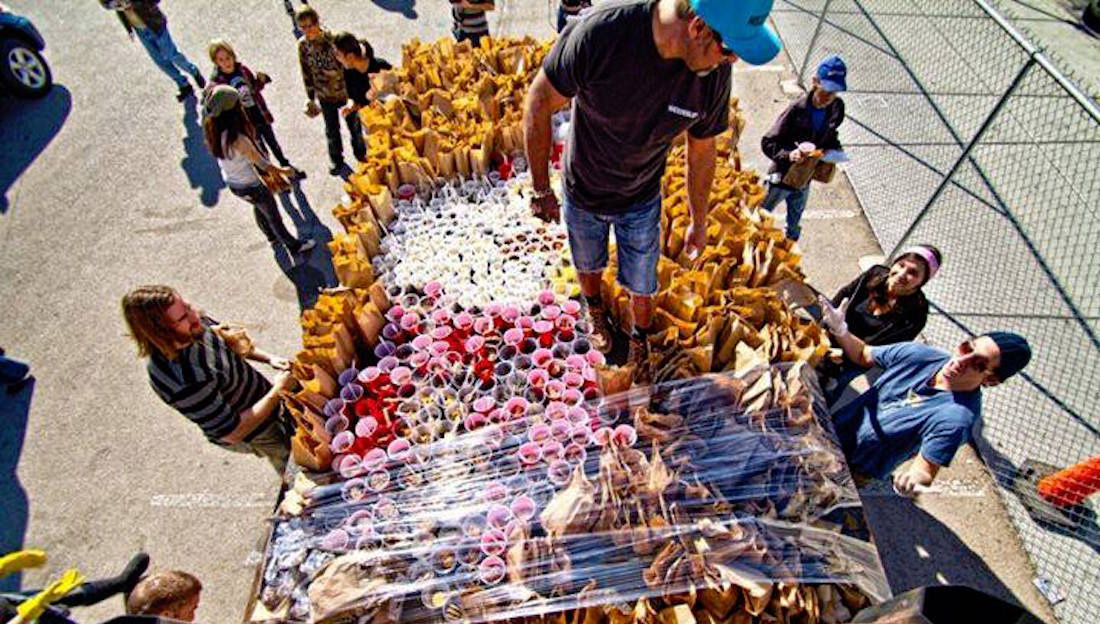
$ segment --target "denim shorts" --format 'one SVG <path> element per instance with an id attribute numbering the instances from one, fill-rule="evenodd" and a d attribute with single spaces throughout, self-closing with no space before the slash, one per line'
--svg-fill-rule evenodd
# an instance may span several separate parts
<path id="1" fill-rule="evenodd" d="M 661 198 L 659 194 L 647 201 L 636 204 L 623 213 L 605 215 L 591 212 L 577 206 L 566 193 L 563 206 L 573 263 L 577 271 L 583 273 L 596 273 L 605 269 L 608 262 L 608 247 L 610 226 L 614 226 L 618 260 L 618 283 L 633 295 L 652 296 L 658 292 L 657 269 L 660 252 L 659 246 Z"/>

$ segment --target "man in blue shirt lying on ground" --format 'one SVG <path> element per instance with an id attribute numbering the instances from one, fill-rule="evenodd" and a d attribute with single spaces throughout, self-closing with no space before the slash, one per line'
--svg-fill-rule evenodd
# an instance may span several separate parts
<path id="1" fill-rule="evenodd" d="M 860 396 L 834 410 L 833 419 L 841 444 L 853 472 L 872 478 L 886 478 L 900 464 L 915 456 L 909 468 L 894 477 L 894 487 L 901 495 L 910 496 L 919 488 L 930 485 L 941 467 L 949 465 L 958 447 L 970 439 L 971 429 L 981 415 L 980 395 L 982 386 L 991 387 L 1003 382 L 1025 367 L 1031 356 L 1030 346 L 1022 336 L 1006 332 L 993 332 L 969 339 L 958 345 L 953 353 L 914 342 L 906 342 L 870 348 L 863 341 L 849 333 L 844 319 L 847 299 L 836 309 L 824 297 L 819 297 L 825 325 L 830 329 L 849 360 L 862 367 L 881 366 L 882 372 Z"/>

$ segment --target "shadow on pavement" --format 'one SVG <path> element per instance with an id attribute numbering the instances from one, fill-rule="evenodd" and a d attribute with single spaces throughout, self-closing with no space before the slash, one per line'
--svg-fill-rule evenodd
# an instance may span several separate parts
<path id="1" fill-rule="evenodd" d="M 295 284 L 300 310 L 304 311 L 314 305 L 321 289 L 336 287 L 338 282 L 332 262 L 332 257 L 327 245 L 333 237 L 330 229 L 321 222 L 313 210 L 299 183 L 295 182 L 293 186 L 293 202 L 291 192 L 280 193 L 279 201 L 284 211 L 291 216 L 300 239 L 311 239 L 317 242 L 315 247 L 304 254 L 297 265 L 292 265 L 290 256 L 281 244 L 274 247 L 276 261 L 283 273 Z"/>
<path id="2" fill-rule="evenodd" d="M 419 16 L 415 9 L 415 0 L 371 0 L 375 5 L 384 10 L 391 12 L 400 13 L 405 17 L 411 20 L 416 20 Z"/>
<path id="3" fill-rule="evenodd" d="M 225 186 L 221 173 L 215 159 L 206 147 L 197 109 L 198 101 L 192 96 L 183 100 L 184 114 L 183 121 L 186 132 L 183 142 L 185 154 L 180 164 L 187 176 L 191 189 L 200 189 L 200 201 L 204 206 L 211 207 L 216 205 L 220 192 Z"/>
<path id="4" fill-rule="evenodd" d="M 8 394 L 5 389 L 0 388 L 0 470 L 0 555 L 22 549 L 28 522 L 29 501 L 25 490 L 19 481 L 16 473 L 23 446 L 30 406 L 35 384 L 33 380 L 14 394 Z M 21 588 L 22 577 L 20 573 L 0 579 L 0 591 L 17 591 Z"/>
<path id="5" fill-rule="evenodd" d="M 3 147 L 3 156 L 0 160 L 0 214 L 5 214 L 9 206 L 7 193 L 14 183 L 59 132 L 69 115 L 72 104 L 72 95 L 64 86 L 56 85 L 40 100 L 26 100 L 13 97 L 0 97 L 0 143 Z"/>
<path id="6" fill-rule="evenodd" d="M 1021 604 L 1019 600 L 975 552 L 957 537 L 951 529 L 908 499 L 892 495 L 866 495 L 861 491 L 863 506 L 890 586 L 895 595 L 919 587 L 949 584 L 971 586 L 1014 604 Z"/>

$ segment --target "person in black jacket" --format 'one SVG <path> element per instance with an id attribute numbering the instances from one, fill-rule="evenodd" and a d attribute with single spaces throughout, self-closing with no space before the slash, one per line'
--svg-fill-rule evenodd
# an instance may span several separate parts
<path id="1" fill-rule="evenodd" d="M 926 324 L 929 305 L 921 289 L 937 272 L 942 263 L 942 254 L 936 247 L 929 245 L 918 245 L 905 249 L 889 266 L 875 265 L 838 291 L 831 301 L 832 305 L 845 312 L 845 320 L 851 333 L 868 345 L 875 346 L 915 340 Z"/>
<path id="2" fill-rule="evenodd" d="M 787 213 L 786 237 L 797 241 L 801 234 L 800 220 L 809 195 L 809 184 L 802 188 L 793 188 L 780 182 L 790 167 L 815 150 L 841 150 L 837 129 L 845 117 L 844 102 L 835 94 L 846 90 L 846 66 L 840 56 L 830 56 L 819 65 L 810 90 L 806 95 L 791 103 L 762 138 L 761 146 L 765 155 L 773 161 L 766 183 L 767 194 L 761 207 L 770 211 L 781 201 L 786 201 Z"/>

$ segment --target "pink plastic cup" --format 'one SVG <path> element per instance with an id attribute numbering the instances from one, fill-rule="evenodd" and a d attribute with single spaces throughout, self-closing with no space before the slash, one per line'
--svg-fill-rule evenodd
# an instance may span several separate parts
<path id="1" fill-rule="evenodd" d="M 355 434 L 347 430 L 345 430 L 340 432 L 333 437 L 330 445 L 333 452 L 339 454 L 349 451 L 355 443 L 356 438 Z"/>
<path id="2" fill-rule="evenodd" d="M 485 336 L 491 334 L 495 328 L 494 318 L 487 316 L 482 316 L 475 319 L 473 327 L 474 331 L 481 336 Z"/>
<path id="3" fill-rule="evenodd" d="M 511 398 L 505 403 L 504 410 L 509 414 L 512 419 L 524 417 L 528 414 L 529 404 L 525 398 L 516 396 Z"/>
<path id="4" fill-rule="evenodd" d="M 556 294 L 551 290 L 543 290 L 538 294 L 537 299 L 538 303 L 542 306 L 546 306 L 554 304 L 556 300 Z"/>
<path id="5" fill-rule="evenodd" d="M 498 556 L 504 553 L 507 548 L 507 538 L 504 532 L 500 529 L 492 529 L 481 534 L 480 543 L 481 551 L 489 557 Z"/>
<path id="6" fill-rule="evenodd" d="M 509 507 L 502 504 L 495 504 L 489 508 L 486 514 L 486 519 L 487 525 L 493 528 L 500 529 L 504 528 L 512 518 L 512 513 Z"/>
<path id="7" fill-rule="evenodd" d="M 396 386 L 401 386 L 410 382 L 412 378 L 412 371 L 410 368 L 403 366 L 398 366 L 391 371 L 390 376 L 392 383 Z"/>
<path id="8" fill-rule="evenodd" d="M 508 496 L 508 490 L 504 485 L 497 483 L 492 483 L 487 485 L 481 496 L 482 500 L 489 503 L 502 503 Z"/>
<path id="9" fill-rule="evenodd" d="M 553 355 L 549 348 L 540 348 L 535 350 L 532 356 L 533 364 L 538 368 L 546 368 L 553 360 Z"/>
<path id="10" fill-rule="evenodd" d="M 501 582 L 505 578 L 507 569 L 504 561 L 498 556 L 486 557 L 479 565 L 478 570 L 478 577 L 481 582 L 486 585 L 495 585 Z"/>
<path id="11" fill-rule="evenodd" d="M 503 338 L 505 344 L 516 347 L 521 343 L 524 337 L 523 330 L 514 327 L 505 331 Z"/>
<path id="12" fill-rule="evenodd" d="M 632 425 L 623 424 L 616 427 L 613 432 L 611 438 L 614 444 L 622 446 L 633 446 L 637 441 L 637 433 Z"/>
<path id="13" fill-rule="evenodd" d="M 514 324 L 520 315 L 520 311 L 518 307 L 514 305 L 506 305 L 502 307 L 501 315 L 501 319 L 507 323 Z"/>
<path id="14" fill-rule="evenodd" d="M 533 442 L 527 442 L 519 446 L 517 453 L 518 459 L 525 465 L 532 465 L 537 463 L 542 459 L 541 445 Z"/>
<path id="15" fill-rule="evenodd" d="M 531 427 L 528 433 L 528 439 L 535 444 L 540 445 L 548 441 L 553 437 L 549 426 L 545 424 L 539 424 Z"/>
<path id="16" fill-rule="evenodd" d="M 443 292 L 443 285 L 438 281 L 431 281 L 424 285 L 424 291 L 426 295 L 434 299 L 438 298 Z"/>
<path id="17" fill-rule="evenodd" d="M 551 440 L 541 445 L 541 451 L 542 459 L 548 463 L 552 463 L 563 458 L 564 452 L 564 447 L 562 443 L 556 440 Z"/>
<path id="18" fill-rule="evenodd" d="M 580 405 L 584 401 L 584 396 L 582 392 L 576 388 L 567 388 L 562 395 L 562 401 L 571 407 Z"/>
<path id="19" fill-rule="evenodd" d="M 563 443 L 570 438 L 573 426 L 566 418 L 553 421 L 550 426 L 551 437 L 557 441 Z"/>
<path id="20" fill-rule="evenodd" d="M 366 472 L 358 455 L 352 453 L 342 456 L 340 463 L 333 462 L 337 472 L 345 479 L 350 479 L 361 475 Z"/>
<path id="21" fill-rule="evenodd" d="M 595 367 L 605 366 L 606 360 L 603 354 L 593 348 L 584 355 L 590 366 Z"/>
<path id="22" fill-rule="evenodd" d="M 528 496 L 522 495 L 515 498 L 511 503 L 510 508 L 514 517 L 520 521 L 527 522 L 533 518 L 537 510 L 536 504 L 534 500 Z"/>
<path id="23" fill-rule="evenodd" d="M 485 340 L 481 335 L 476 335 L 466 339 L 464 346 L 466 352 L 472 355 L 476 354 L 484 348 Z"/>
<path id="24" fill-rule="evenodd" d="M 567 390 L 565 384 L 559 380 L 550 380 L 545 385 L 546 394 L 548 399 L 552 401 L 562 400 L 568 404 L 568 401 L 564 401 L 564 395 Z"/>
<path id="25" fill-rule="evenodd" d="M 473 412 L 464 417 L 464 426 L 467 431 L 474 431 L 488 424 L 488 418 L 485 413 Z"/>
<path id="26" fill-rule="evenodd" d="M 584 384 L 584 376 L 578 372 L 567 372 L 562 376 L 562 380 L 569 388 L 578 388 Z"/>
<path id="27" fill-rule="evenodd" d="M 592 440 L 598 447 L 605 447 L 610 444 L 613 432 L 611 428 L 607 427 L 600 427 L 593 432 Z"/>
<path id="28" fill-rule="evenodd" d="M 568 416 L 569 420 L 576 426 L 586 426 L 589 421 L 589 412 L 583 407 L 579 406 L 569 407 Z"/>
<path id="29" fill-rule="evenodd" d="M 562 401 L 552 401 L 547 404 L 544 414 L 551 421 L 563 419 L 568 417 L 568 407 Z"/>
<path id="30" fill-rule="evenodd" d="M 583 373 L 585 369 L 589 368 L 589 365 L 586 359 L 583 355 L 575 354 L 565 357 L 565 363 L 567 372 Z"/>
<path id="31" fill-rule="evenodd" d="M 419 351 L 426 350 L 432 342 L 432 337 L 426 334 L 422 334 L 415 337 L 411 342 L 412 347 Z"/>
<path id="32" fill-rule="evenodd" d="M 391 460 L 399 462 L 403 461 L 410 456 L 411 445 L 409 441 L 403 438 L 396 438 L 387 445 L 386 453 Z"/>
<path id="33" fill-rule="evenodd" d="M 536 368 L 527 372 L 527 382 L 529 386 L 536 388 L 542 388 L 549 380 L 549 375 L 545 370 Z"/>
<path id="34" fill-rule="evenodd" d="M 485 414 L 493 410 L 495 403 L 493 398 L 489 396 L 483 396 L 474 401 L 473 406 L 472 406 L 475 412 Z"/>
<path id="35" fill-rule="evenodd" d="M 368 451 L 363 458 L 362 463 L 367 470 L 376 470 L 384 466 L 387 460 L 387 454 L 386 450 L 379 448 L 373 448 Z"/>
<path id="36" fill-rule="evenodd" d="M 557 486 L 565 485 L 570 479 L 572 472 L 572 466 L 563 460 L 559 460 L 552 463 L 547 470 L 547 477 L 550 482 Z"/>
<path id="37" fill-rule="evenodd" d="M 564 459 L 572 465 L 577 465 L 583 463 L 587 457 L 587 453 L 584 447 L 581 445 L 573 443 L 567 446 L 564 452 Z"/>
<path id="38" fill-rule="evenodd" d="M 555 305 L 547 305 L 542 308 L 541 315 L 546 321 L 553 322 L 561 316 L 561 308 Z"/>
<path id="39" fill-rule="evenodd" d="M 563 312 L 570 315 L 574 317 L 578 315 L 581 309 L 581 305 L 578 301 L 570 299 L 562 303 L 561 307 Z"/>
<path id="40" fill-rule="evenodd" d="M 475 320 L 473 315 L 464 311 L 459 313 L 454 317 L 453 322 L 454 327 L 460 331 L 465 332 L 469 332 L 472 328 Z"/>
<path id="41" fill-rule="evenodd" d="M 584 447 L 590 443 L 593 434 L 587 425 L 580 425 L 578 426 L 574 426 L 570 433 L 570 437 L 569 438 L 572 444 Z"/>

